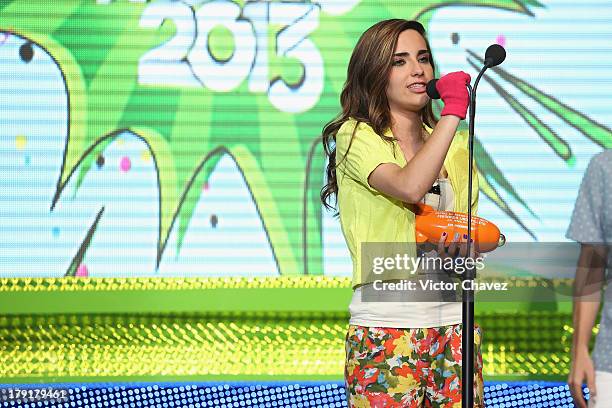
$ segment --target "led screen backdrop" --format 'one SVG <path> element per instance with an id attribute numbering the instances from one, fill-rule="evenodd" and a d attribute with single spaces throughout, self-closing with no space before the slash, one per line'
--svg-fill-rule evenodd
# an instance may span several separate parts
<path id="1" fill-rule="evenodd" d="M 581 178 L 591 156 L 612 145 L 611 86 L 609 81 L 612 3 L 605 1 L 414 1 L 326 0 L 307 2 L 177 1 L 82 1 L 3 0 L 0 9 L 0 277 L 121 276 L 208 276 L 351 275 L 350 261 L 337 220 L 323 210 L 318 200 L 325 162 L 318 140 L 322 126 L 337 114 L 349 56 L 360 34 L 378 20 L 396 17 L 420 20 L 427 28 L 440 75 L 461 69 L 475 75 L 487 46 L 497 42 L 507 49 L 508 59 L 484 78 L 479 88 L 476 156 L 481 176 L 480 215 L 497 223 L 511 242 L 563 241 Z"/>

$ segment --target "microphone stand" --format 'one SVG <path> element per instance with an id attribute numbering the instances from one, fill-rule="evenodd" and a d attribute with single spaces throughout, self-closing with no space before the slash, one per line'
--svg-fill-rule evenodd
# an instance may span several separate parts
<path id="1" fill-rule="evenodd" d="M 468 262 L 463 281 L 469 281 L 468 289 L 463 288 L 462 293 L 462 402 L 462 408 L 474 408 L 474 402 L 474 292 L 472 284 L 476 276 L 475 269 L 471 262 Z M 476 90 L 481 77 L 489 66 L 487 62 L 477 77 L 473 87 L 467 84 L 470 98 L 469 113 L 469 136 L 468 145 L 469 149 L 468 178 L 468 188 L 467 243 L 467 255 L 469 258 L 471 251 L 472 189 L 473 180 L 472 176 L 473 168 L 473 154 L 474 132 L 476 105 Z"/>

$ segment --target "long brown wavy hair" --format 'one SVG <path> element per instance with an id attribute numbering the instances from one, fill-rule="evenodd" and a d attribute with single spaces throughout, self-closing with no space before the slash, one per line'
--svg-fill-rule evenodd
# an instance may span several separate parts
<path id="1" fill-rule="evenodd" d="M 435 67 L 430 47 L 424 28 L 419 22 L 400 19 L 389 19 L 377 23 L 363 33 L 355 46 L 348 65 L 347 76 L 340 98 L 342 112 L 323 127 L 322 137 L 325 153 L 329 159 L 326 170 L 327 182 L 323 187 L 320 194 L 323 205 L 328 209 L 335 209 L 335 205 L 329 203 L 331 198 L 337 201 L 338 186 L 336 175 L 336 134 L 343 123 L 351 117 L 357 121 L 366 123 L 384 140 L 391 141 L 384 134 L 385 130 L 391 126 L 391 116 L 386 93 L 390 71 L 392 67 L 393 58 L 399 35 L 404 31 L 410 29 L 417 31 L 424 39 L 430 54 L 430 62 L 435 73 Z M 431 128 L 438 122 L 433 113 L 431 99 L 421 111 L 421 119 L 424 124 Z M 349 150 L 355 134 L 356 126 L 349 144 Z"/>

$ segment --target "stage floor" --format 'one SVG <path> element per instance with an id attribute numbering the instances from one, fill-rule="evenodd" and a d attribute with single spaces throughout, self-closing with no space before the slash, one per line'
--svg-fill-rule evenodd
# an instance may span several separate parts
<path id="1" fill-rule="evenodd" d="M 16 384 L 0 386 L 1 394 L 5 397 L 0 403 L 2 407 L 145 407 L 151 408 L 180 407 L 190 408 L 207 407 L 225 407 L 229 408 L 248 407 L 347 407 L 343 382 L 256 382 L 206 383 L 88 383 L 20 385 Z M 485 382 L 485 399 L 488 408 L 533 407 L 574 407 L 567 384 L 553 382 L 532 381 L 528 382 Z M 62 389 L 66 396 L 62 401 L 42 400 L 26 402 L 5 400 L 13 390 L 32 390 L 35 389 Z"/>

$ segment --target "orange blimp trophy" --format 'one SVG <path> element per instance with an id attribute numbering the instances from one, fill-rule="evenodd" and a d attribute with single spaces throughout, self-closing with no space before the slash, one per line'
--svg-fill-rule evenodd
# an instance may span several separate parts
<path id="1" fill-rule="evenodd" d="M 417 243 L 427 242 L 437 245 L 441 238 L 443 232 L 447 232 L 446 245 L 450 243 L 457 232 L 459 236 L 468 235 L 468 215 L 464 213 L 449 211 L 442 211 L 434 210 L 431 206 L 420 203 L 416 205 L 416 224 L 415 229 Z M 494 223 L 480 217 L 471 216 L 471 236 L 477 252 L 482 253 L 489 252 L 505 244 L 505 237 Z"/>

